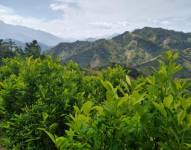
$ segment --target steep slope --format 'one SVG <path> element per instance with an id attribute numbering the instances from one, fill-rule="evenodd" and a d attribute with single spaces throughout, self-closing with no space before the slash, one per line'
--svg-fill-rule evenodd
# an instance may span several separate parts
<path id="1" fill-rule="evenodd" d="M 61 43 L 56 46 L 49 51 L 49 53 L 54 53 L 57 55 L 62 57 L 63 63 L 69 60 L 73 60 L 80 64 L 83 67 L 89 66 L 92 67 L 103 66 L 108 65 L 112 63 L 117 63 L 132 67 L 143 66 L 137 68 L 143 68 L 143 72 L 145 66 L 152 66 L 150 65 L 146 65 L 153 61 L 165 51 L 170 49 L 178 51 L 181 53 L 181 57 L 179 63 L 181 63 L 185 69 L 185 70 L 190 72 L 191 60 L 191 55 L 189 55 L 191 46 L 191 34 L 189 33 L 178 32 L 170 30 L 166 30 L 161 28 L 154 28 L 144 27 L 146 28 L 136 30 L 132 32 L 126 32 L 122 34 L 107 40 L 103 39 L 90 42 L 86 41 L 79 41 L 72 43 Z"/>
<path id="2" fill-rule="evenodd" d="M 44 43 L 46 45 L 53 46 L 64 40 L 51 34 L 43 31 L 37 30 L 36 30 L 29 28 L 21 26 L 17 26 L 4 23 L 5 22 L 0 21 L 0 39 L 14 39 L 25 43 L 26 42 L 31 42 L 33 40 L 37 40 L 41 43 Z"/>

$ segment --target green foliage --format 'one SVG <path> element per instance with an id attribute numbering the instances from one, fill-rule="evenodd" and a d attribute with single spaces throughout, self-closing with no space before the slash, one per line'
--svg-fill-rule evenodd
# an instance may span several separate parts
<path id="1" fill-rule="evenodd" d="M 25 51 L 25 55 L 28 56 L 34 56 L 32 57 L 36 58 L 40 57 L 41 49 L 37 41 L 35 40 L 30 43 L 26 43 Z"/>
<path id="2" fill-rule="evenodd" d="M 52 60 L 50 57 L 38 58 L 31 57 L 25 58 L 20 56 L 12 58 L 3 59 L 2 66 L 0 66 L 0 144 L 8 149 L 23 150 L 52 150 L 56 149 L 65 150 L 81 150 L 88 149 L 103 150 L 140 149 L 144 150 L 151 149 L 171 150 L 178 149 L 182 150 L 190 149 L 191 141 L 191 117 L 190 113 L 191 107 L 190 81 L 174 77 L 176 73 L 181 70 L 181 66 L 177 65 L 178 54 L 173 52 L 168 51 L 160 62 L 160 68 L 152 75 L 146 77 L 142 77 L 132 80 L 121 66 L 109 67 L 93 74 L 86 74 L 76 63 L 70 62 L 64 65 L 57 59 Z"/>
<path id="3" fill-rule="evenodd" d="M 122 149 L 182 149 L 190 149 L 191 139 L 191 117 L 190 113 L 191 107 L 190 93 L 186 90 L 188 84 L 181 79 L 174 78 L 174 75 L 180 70 L 180 66 L 175 63 L 178 56 L 176 53 L 168 52 L 165 55 L 165 61 L 160 63 L 160 69 L 154 75 L 139 79 L 135 81 L 131 81 L 127 76 L 124 86 L 130 89 L 121 96 L 118 93 L 118 87 L 113 87 L 109 81 L 101 81 L 106 90 L 106 100 L 99 104 L 95 104 L 93 101 L 88 101 L 83 104 L 81 108 L 74 106 L 74 114 L 70 116 L 69 127 L 63 136 L 55 136 L 49 132 L 45 131 L 55 144 L 57 148 L 61 150 L 70 149 L 96 149 L 94 150 L 107 149 L 111 150 Z"/>
<path id="4" fill-rule="evenodd" d="M 76 97 L 79 86 L 78 84 L 81 79 L 81 74 L 83 74 L 77 65 L 71 63 L 64 66 L 57 61 L 53 62 L 50 58 L 43 59 L 32 59 L 31 57 L 25 59 L 21 58 L 5 59 L 4 62 L 5 65 L 0 68 L 1 76 L 0 95 L 1 103 L 1 107 L 3 111 L 2 117 L 4 120 L 2 126 L 5 127 L 4 124 L 9 126 L 4 129 L 6 131 L 5 135 L 9 137 L 9 146 L 11 147 L 18 144 L 24 149 L 28 147 L 31 143 L 35 143 L 38 139 L 43 139 L 42 137 L 43 135 L 37 129 L 37 127 L 45 127 L 50 126 L 55 123 L 60 123 L 63 132 L 65 128 L 64 117 L 61 118 L 62 114 L 67 114 L 72 111 L 74 103 L 77 100 Z M 42 115 L 44 116 L 45 113 L 50 114 L 50 119 L 48 123 L 42 122 Z M 47 141 L 40 140 L 39 145 L 43 146 Z M 29 140 L 35 138 L 36 140 Z"/>
<path id="5" fill-rule="evenodd" d="M 27 149 L 54 149 L 54 145 L 50 141 L 46 135 L 37 128 L 45 128 L 50 132 L 60 135 L 62 135 L 68 127 L 68 117 L 73 111 L 73 106 L 76 105 L 80 107 L 89 99 L 93 100 L 96 104 L 104 100 L 106 92 L 101 82 L 103 75 L 101 74 L 95 75 L 85 75 L 84 71 L 76 64 L 72 62 L 62 65 L 59 59 L 52 59 L 48 57 L 34 59 L 34 57 L 25 58 L 20 56 L 21 57 L 8 58 L 3 60 L 3 64 L 0 68 L 0 113 L 2 136 L 3 142 L 8 148 Z M 116 73 L 118 69 L 113 67 L 113 71 L 109 71 L 111 80 L 115 78 L 118 82 Z M 123 71 L 117 73 L 121 73 L 125 75 Z M 48 148 L 43 145 L 49 145 Z"/>
<path id="6" fill-rule="evenodd" d="M 96 76 L 90 75 L 89 76 L 85 76 L 83 77 L 80 90 L 83 95 L 84 96 L 88 98 L 84 100 L 84 102 L 88 100 L 91 100 L 95 102 L 95 103 L 99 103 L 103 101 L 105 97 L 105 92 L 106 92 L 103 85 L 102 85 L 101 81 L 101 77 L 100 76 Z"/>
<path id="7" fill-rule="evenodd" d="M 120 85 L 119 84 L 121 80 L 125 80 L 126 74 L 126 73 L 125 69 L 120 66 L 121 65 L 117 65 L 113 67 L 109 67 L 106 69 L 102 70 L 101 75 L 103 80 L 106 80 L 112 83 L 113 87 L 114 86 Z"/>
<path id="8" fill-rule="evenodd" d="M 26 57 L 32 56 L 34 58 L 42 57 L 41 53 L 41 49 L 37 41 L 35 40 L 30 43 L 26 43 L 25 49 L 22 48 L 17 46 L 15 42 L 10 39 L 8 40 L 4 40 L 0 39 L 0 65 L 2 65 L 4 57 L 5 58 L 12 58 L 16 56 L 28 56 Z"/>

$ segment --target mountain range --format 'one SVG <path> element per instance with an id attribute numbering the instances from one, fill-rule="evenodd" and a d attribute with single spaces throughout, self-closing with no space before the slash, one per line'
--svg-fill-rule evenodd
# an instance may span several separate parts
<path id="1" fill-rule="evenodd" d="M 11 39 L 19 46 L 23 48 L 26 42 L 30 42 L 33 40 L 37 40 L 39 43 L 43 51 L 49 49 L 47 52 L 49 54 L 55 53 L 54 54 L 61 57 L 63 62 L 66 62 L 70 60 L 77 62 L 80 66 L 93 68 L 107 66 L 113 64 L 119 64 L 134 68 L 149 75 L 151 71 L 150 66 L 157 66 L 157 61 L 163 53 L 167 50 L 172 50 L 180 52 L 180 57 L 178 63 L 183 66 L 183 70 L 180 74 L 181 77 L 191 77 L 191 33 L 178 32 L 176 31 L 159 28 L 155 28 L 147 27 L 141 29 L 137 29 L 131 32 L 125 32 L 122 34 L 115 34 L 115 36 L 108 37 L 107 39 L 101 39 L 89 38 L 84 41 L 79 41 L 71 42 L 71 39 L 64 39 L 43 31 L 37 30 L 22 26 L 14 25 L 7 24 L 0 20 L 0 39 Z"/>
<path id="2" fill-rule="evenodd" d="M 7 24 L 2 21 L 0 21 L 0 39 L 11 39 L 15 41 L 19 41 L 21 43 L 31 42 L 33 40 L 38 40 L 41 45 L 53 46 L 65 40 L 61 38 L 46 32 L 22 26 L 14 25 Z"/>
<path id="3" fill-rule="evenodd" d="M 92 68 L 110 65 L 112 63 L 122 64 L 128 66 L 135 68 L 145 73 L 148 73 L 149 67 L 156 63 L 157 59 L 167 50 L 172 50 L 180 52 L 180 57 L 178 61 L 183 67 L 183 70 L 180 76 L 185 77 L 191 77 L 190 72 L 191 74 L 191 33 L 177 32 L 172 30 L 168 30 L 160 28 L 144 27 L 146 28 L 134 30 L 133 32 L 126 32 L 122 34 L 116 36 L 110 39 L 101 39 L 94 41 L 78 41 L 71 43 L 64 42 L 59 44 L 48 51 L 49 54 L 53 53 L 61 57 L 63 62 L 66 62 L 70 60 L 73 60 L 79 64 L 83 67 L 88 67 L 88 66 Z"/>

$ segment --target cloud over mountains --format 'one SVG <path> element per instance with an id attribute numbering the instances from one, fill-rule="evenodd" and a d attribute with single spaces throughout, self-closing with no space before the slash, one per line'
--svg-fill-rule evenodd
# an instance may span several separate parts
<path id="1" fill-rule="evenodd" d="M 140 28 L 146 26 L 160 27 L 184 31 L 191 31 L 190 27 L 191 23 L 191 1 L 185 0 L 143 0 L 82 0 L 47 0 L 28 2 L 27 4 L 26 0 L 15 0 L 14 2 L 10 0 L 4 1 L 0 0 L 0 19 L 8 23 L 13 24 L 22 25 L 36 29 L 40 29 L 65 38 L 71 38 L 82 39 L 90 37 L 97 37 L 97 38 L 110 35 L 114 33 L 120 33 L 127 30 L 132 30 L 136 28 Z M 27 11 L 25 7 L 29 7 Z M 17 4 L 22 4 L 20 6 Z"/>

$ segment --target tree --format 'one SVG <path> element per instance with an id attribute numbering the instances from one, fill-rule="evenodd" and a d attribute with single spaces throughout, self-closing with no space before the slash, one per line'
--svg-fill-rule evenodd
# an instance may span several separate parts
<path id="1" fill-rule="evenodd" d="M 14 46 L 10 45 L 10 43 L 9 42 L 5 42 L 5 41 L 1 39 L 0 42 L 0 62 L 2 58 L 13 57 L 14 55 L 14 54 L 12 47 Z"/>
<path id="2" fill-rule="evenodd" d="M 26 43 L 25 52 L 26 56 L 33 56 L 34 58 L 38 58 L 40 56 L 41 50 L 41 49 L 37 41 L 35 40 L 34 40 L 30 43 Z"/>

